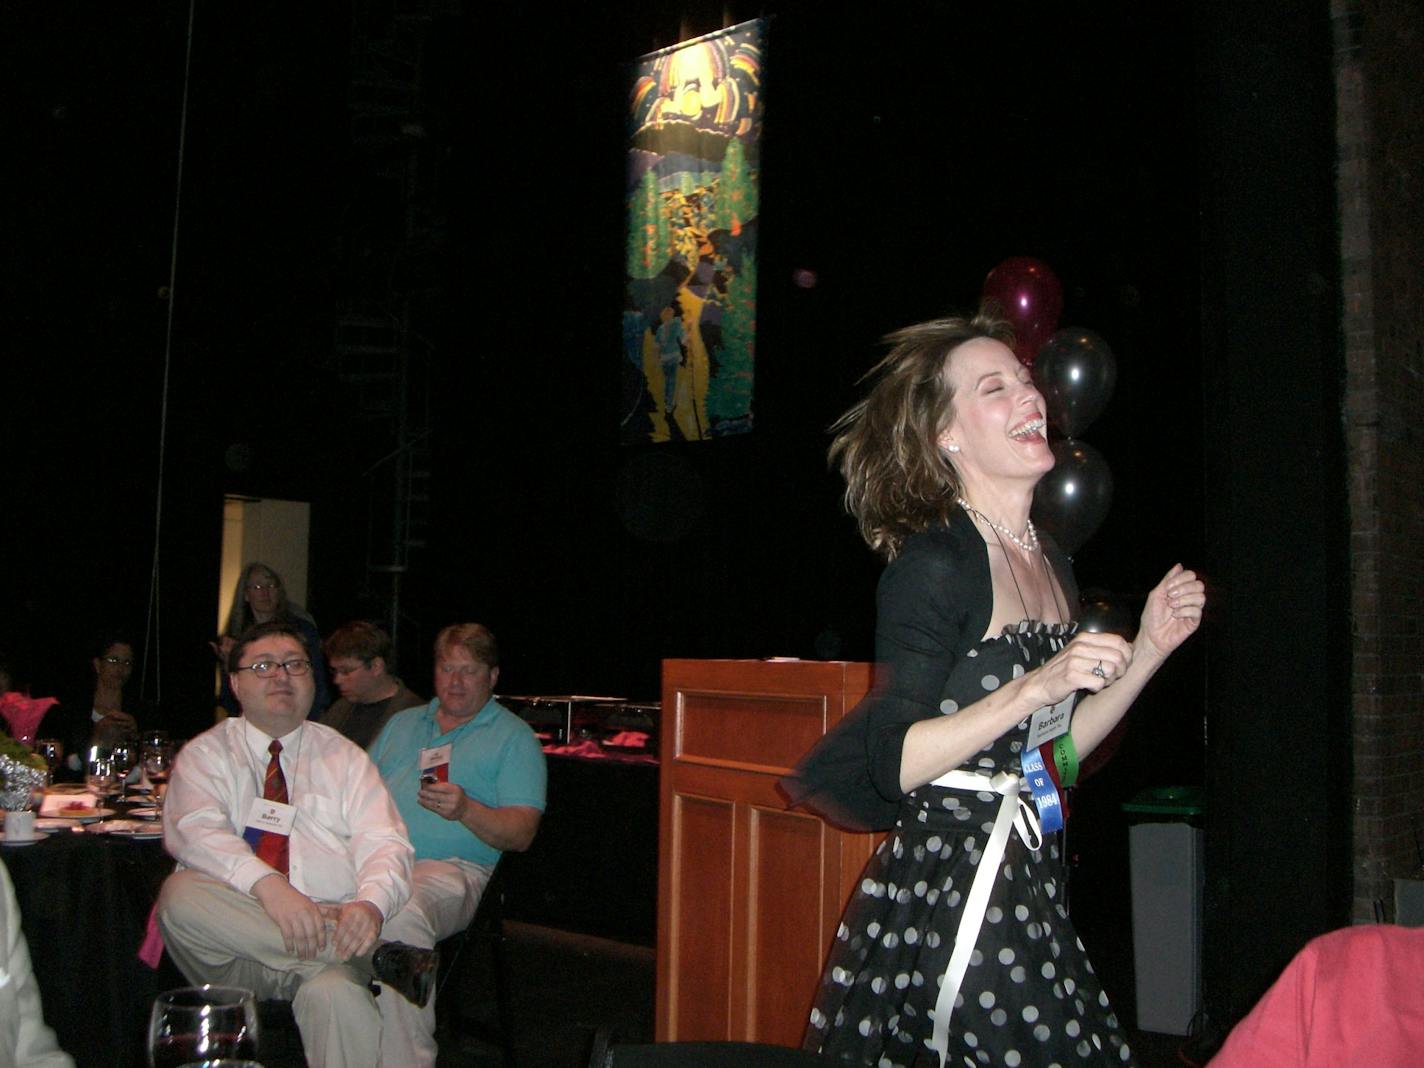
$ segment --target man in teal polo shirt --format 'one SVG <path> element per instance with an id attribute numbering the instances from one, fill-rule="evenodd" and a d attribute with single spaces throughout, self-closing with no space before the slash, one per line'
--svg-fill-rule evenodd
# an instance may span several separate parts
<path id="1" fill-rule="evenodd" d="M 491 698 L 499 675 L 497 642 L 490 630 L 478 624 L 459 624 L 443 629 L 435 641 L 435 698 L 428 704 L 398 713 L 387 724 L 369 750 L 404 820 L 415 851 L 411 900 L 385 927 L 385 937 L 427 947 L 467 927 L 482 892 L 502 852 L 526 850 L 533 841 L 545 804 L 546 769 L 542 749 L 530 726 Z M 421 1052 L 420 1066 L 435 1065 L 434 999 L 422 1010 L 413 1005 L 401 1012 L 412 1045 Z"/>

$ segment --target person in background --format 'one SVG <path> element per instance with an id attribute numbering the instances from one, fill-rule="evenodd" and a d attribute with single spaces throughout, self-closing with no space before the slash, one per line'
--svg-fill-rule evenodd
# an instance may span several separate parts
<path id="1" fill-rule="evenodd" d="M 0 1065 L 22 1068 L 73 1068 L 74 1061 L 58 1047 L 54 1033 L 44 1020 L 39 990 L 34 977 L 26 940 L 21 927 L 21 916 L 7 868 L 0 864 L 0 975 L 5 979 L 0 985 Z"/>
<path id="2" fill-rule="evenodd" d="M 89 718 L 92 724 L 89 744 L 108 746 L 117 740 L 137 738 L 138 731 L 137 710 L 134 703 L 125 699 L 124 690 L 132 675 L 135 659 L 133 645 L 124 638 L 110 635 L 94 645 L 95 655 L 90 659 L 95 678 Z"/>
<path id="3" fill-rule="evenodd" d="M 342 695 L 318 718 L 321 722 L 337 730 L 359 746 L 368 750 L 390 718 L 397 712 L 427 703 L 412 691 L 393 672 L 393 651 L 391 639 L 381 628 L 365 621 L 355 621 L 338 628 L 325 640 L 324 647 L 335 685 Z"/>
<path id="4" fill-rule="evenodd" d="M 70 696 L 49 710 L 33 737 L 59 740 L 65 749 L 59 779 L 81 777 L 88 751 L 93 746 L 109 748 L 121 741 L 134 741 L 138 738 L 140 720 L 147 722 L 152 713 L 151 706 L 125 694 L 125 690 L 131 678 L 135 662 L 134 646 L 127 636 L 117 632 L 105 632 L 91 643 L 89 664 L 93 682 L 76 683 Z"/>
<path id="5" fill-rule="evenodd" d="M 280 575 L 272 568 L 260 562 L 249 562 L 239 576 L 226 626 L 218 639 L 210 644 L 220 663 L 225 666 L 234 641 L 256 623 L 286 622 L 300 633 L 313 665 L 315 692 L 312 708 L 312 717 L 319 717 L 331 703 L 319 632 L 312 617 L 300 606 L 290 602 Z M 229 715 L 240 715 L 240 708 L 224 671 L 219 702 Z"/>
<path id="6" fill-rule="evenodd" d="M 546 770 L 544 755 L 531 727 L 492 698 L 499 675 L 498 647 L 491 631 L 478 624 L 461 624 L 442 629 L 435 642 L 435 698 L 427 705 L 400 712 L 389 721 L 370 751 L 408 828 L 415 851 L 411 901 L 386 927 L 387 936 L 417 946 L 429 946 L 467 927 L 502 851 L 526 851 L 534 839 L 545 806 Z M 407 1065 L 428 1068 L 436 1063 L 434 1005 L 417 1013 L 408 1005 L 392 1023 L 408 1028 L 408 1043 L 418 1056 Z"/>
<path id="7" fill-rule="evenodd" d="M 412 849 L 404 825 L 372 762 L 362 750 L 323 724 L 308 722 L 315 673 L 300 633 L 288 623 L 271 622 L 254 627 L 234 644 L 229 659 L 230 682 L 243 710 L 190 741 L 177 756 L 163 812 L 164 846 L 179 864 L 161 891 L 156 915 L 169 953 L 190 982 L 245 986 L 261 997 L 290 997 L 309 1063 L 320 1068 L 372 1068 L 416 1063 L 390 1018 L 412 1002 L 428 1003 L 438 956 L 431 950 L 393 944 L 384 929 L 409 898 Z M 368 986 L 373 977 L 386 984 L 377 998 Z"/>

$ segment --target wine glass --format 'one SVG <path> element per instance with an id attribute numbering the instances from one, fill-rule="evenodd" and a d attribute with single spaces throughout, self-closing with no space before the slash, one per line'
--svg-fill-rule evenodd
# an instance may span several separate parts
<path id="1" fill-rule="evenodd" d="M 148 780 L 153 788 L 153 799 L 156 806 L 161 808 L 166 794 L 166 786 L 173 763 L 174 751 L 172 743 L 164 742 L 160 744 L 146 746 L 143 751 L 143 767 Z"/>
<path id="2" fill-rule="evenodd" d="M 98 796 L 100 808 L 104 806 L 106 799 L 113 794 L 115 786 L 115 770 L 113 761 L 107 752 L 94 749 L 91 754 L 86 766 L 86 783 L 89 790 Z"/>
<path id="3" fill-rule="evenodd" d="M 128 777 L 137 764 L 137 747 L 133 742 L 126 740 L 120 740 L 115 742 L 110 751 L 110 757 L 119 790 L 119 797 L 121 801 L 126 800 Z"/>
<path id="4" fill-rule="evenodd" d="M 151 1068 L 174 1068 L 191 1063 L 225 1058 L 254 1059 L 258 1048 L 258 1020 L 254 994 L 245 988 L 204 985 L 167 991 L 156 998 L 151 1011 L 148 1034 L 148 1049 Z"/>
<path id="5" fill-rule="evenodd" d="M 62 767 L 64 754 L 64 746 L 62 741 L 55 739 L 37 739 L 34 745 L 35 752 L 44 757 L 48 766 L 52 782 L 54 774 Z"/>

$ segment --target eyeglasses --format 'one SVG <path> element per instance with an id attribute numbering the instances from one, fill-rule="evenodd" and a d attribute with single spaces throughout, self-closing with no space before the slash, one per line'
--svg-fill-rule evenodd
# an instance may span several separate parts
<path id="1" fill-rule="evenodd" d="M 277 584 L 273 582 L 254 582 L 246 585 L 245 589 L 252 592 L 268 591 L 277 589 Z"/>
<path id="2" fill-rule="evenodd" d="M 134 663 L 133 658 L 126 658 L 112 655 L 108 655 L 100 658 L 102 662 L 113 665 L 120 665 L 132 667 Z"/>
<path id="3" fill-rule="evenodd" d="M 311 670 L 312 665 L 310 659 L 300 658 L 294 658 L 281 662 L 270 660 L 262 660 L 249 665 L 238 666 L 237 671 L 250 670 L 259 678 L 270 678 L 276 676 L 279 670 L 284 670 L 289 677 L 298 677 L 307 675 Z"/>
<path id="4" fill-rule="evenodd" d="M 436 669 L 442 674 L 449 677 L 472 678 L 483 672 L 487 672 L 491 669 L 487 665 L 481 664 L 473 666 L 465 665 L 439 664 Z"/>

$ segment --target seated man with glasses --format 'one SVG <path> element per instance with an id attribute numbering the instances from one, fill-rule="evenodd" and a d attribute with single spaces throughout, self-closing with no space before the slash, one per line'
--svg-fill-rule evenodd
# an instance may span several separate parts
<path id="1" fill-rule="evenodd" d="M 399 814 L 367 754 L 332 729 L 307 720 L 314 692 L 312 666 L 299 632 L 285 622 L 258 624 L 239 638 L 229 654 L 229 679 L 243 715 L 224 720 L 186 745 L 175 760 L 163 813 L 165 846 L 179 864 L 159 895 L 158 920 L 170 954 L 189 981 L 247 987 L 262 997 L 290 997 L 309 1064 L 322 1066 L 414 1064 L 414 1051 L 399 1045 L 402 1031 L 387 1022 L 398 1006 L 428 1000 L 435 964 L 433 952 L 378 940 L 410 895 L 412 849 Z M 373 999 L 372 977 L 390 984 Z"/>
<path id="2" fill-rule="evenodd" d="M 532 844 L 545 804 L 546 770 L 542 749 L 530 726 L 491 697 L 499 676 L 497 643 L 491 632 L 479 624 L 461 624 L 442 629 L 435 642 L 435 699 L 425 706 L 400 712 L 390 720 L 370 751 L 407 825 L 415 851 L 411 902 L 387 927 L 388 936 L 419 946 L 429 946 L 467 927 L 502 851 L 524 851 Z M 402 1005 L 401 1024 L 409 1026 L 409 1043 L 420 1055 L 407 1063 L 425 1068 L 435 1064 L 434 1005 L 419 1012 Z"/>
<path id="3" fill-rule="evenodd" d="M 392 671 L 393 652 L 391 639 L 383 630 L 367 622 L 355 621 L 338 628 L 324 641 L 324 650 L 335 684 L 342 695 L 318 720 L 337 730 L 358 745 L 368 750 L 388 720 L 397 712 L 426 703 L 425 699 L 408 689 Z"/>

